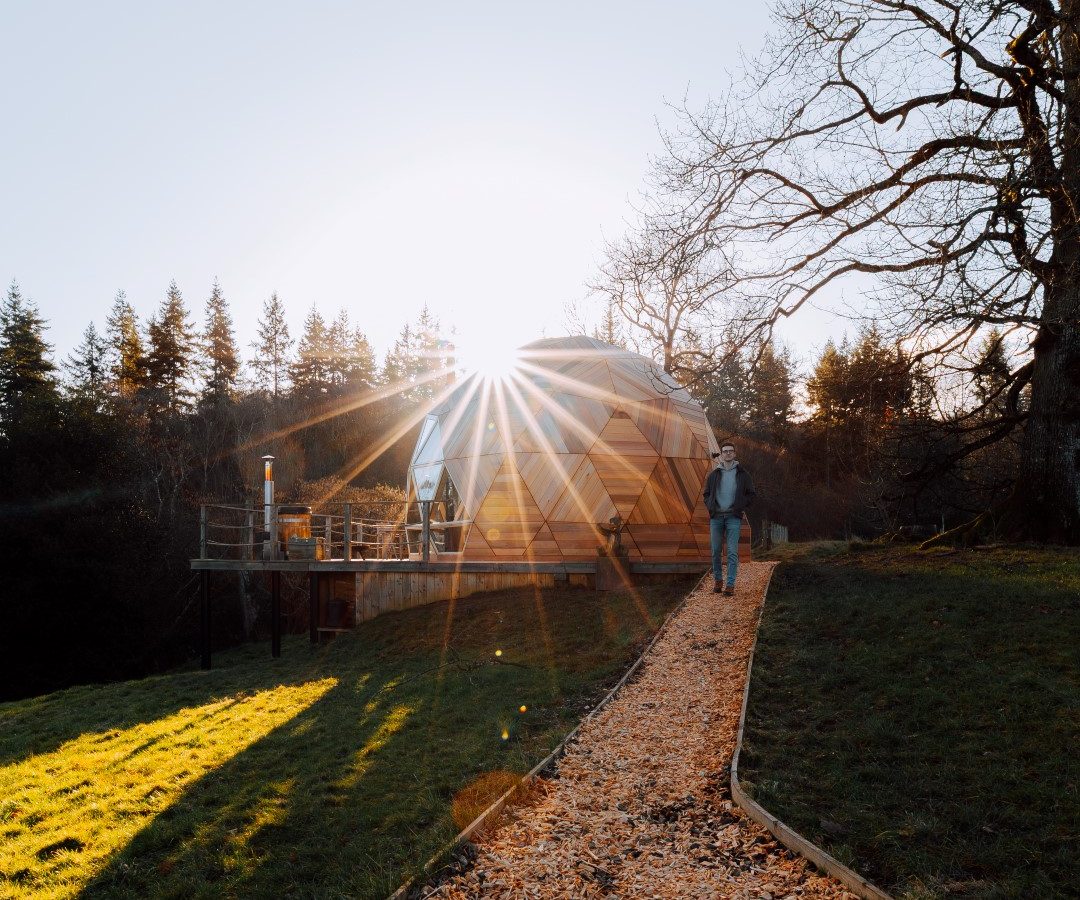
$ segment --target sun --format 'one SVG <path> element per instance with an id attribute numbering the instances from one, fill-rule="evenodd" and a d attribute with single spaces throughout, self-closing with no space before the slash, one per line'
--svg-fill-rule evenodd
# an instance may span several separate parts
<path id="1" fill-rule="evenodd" d="M 477 374 L 482 380 L 495 382 L 507 380 L 519 366 L 521 359 L 518 349 L 492 341 L 477 340 L 462 340 L 456 347 L 455 354 L 459 366 L 466 375 Z"/>

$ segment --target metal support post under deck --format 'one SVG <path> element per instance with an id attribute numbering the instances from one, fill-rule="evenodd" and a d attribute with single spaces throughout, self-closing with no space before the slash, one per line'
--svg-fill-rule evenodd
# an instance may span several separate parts
<path id="1" fill-rule="evenodd" d="M 201 668 L 208 671 L 211 667 L 211 640 L 209 586 L 209 571 L 204 570 L 200 572 L 200 634 Z"/>
<path id="2" fill-rule="evenodd" d="M 278 658 L 281 654 L 281 571 L 271 571 L 271 622 L 272 658 Z"/>
<path id="3" fill-rule="evenodd" d="M 319 609 L 318 582 L 318 574 L 312 571 L 309 575 L 309 624 L 310 642 L 315 645 L 318 641 Z"/>
<path id="4" fill-rule="evenodd" d="M 431 501 L 421 501 L 422 529 L 422 546 L 421 551 L 422 561 L 427 564 L 430 560 L 430 521 Z"/>

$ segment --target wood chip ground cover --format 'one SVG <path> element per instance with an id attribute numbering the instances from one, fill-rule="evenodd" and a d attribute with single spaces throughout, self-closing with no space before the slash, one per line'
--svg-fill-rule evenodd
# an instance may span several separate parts
<path id="1" fill-rule="evenodd" d="M 649 654 L 637 677 L 598 715 L 585 724 L 552 775 L 538 781 L 526 802 L 513 808 L 498 827 L 480 838 L 454 871 L 414 892 L 414 897 L 455 899 L 480 896 L 498 898 L 625 897 L 690 898 L 853 898 L 842 885 L 822 875 L 773 840 L 771 835 L 733 806 L 729 791 L 729 773 L 755 625 L 772 564 L 751 562 L 743 567 L 735 598 L 713 594 L 708 580 L 695 590 Z"/>

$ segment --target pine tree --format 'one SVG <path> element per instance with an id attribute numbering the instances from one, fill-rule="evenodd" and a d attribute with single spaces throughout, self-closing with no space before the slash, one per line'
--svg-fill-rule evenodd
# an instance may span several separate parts
<path id="1" fill-rule="evenodd" d="M 22 296 L 17 282 L 12 281 L 6 299 L 0 307 L 0 419 L 6 432 L 25 415 L 51 407 L 56 401 L 55 365 L 47 358 L 51 348 L 42 337 L 46 326 L 33 303 Z"/>
<path id="2" fill-rule="evenodd" d="M 256 384 L 275 398 L 279 397 L 286 387 L 288 374 L 290 367 L 290 350 L 293 342 L 285 319 L 285 309 L 275 291 L 264 304 L 257 332 L 258 339 L 250 345 L 255 351 L 255 355 L 251 361 L 251 366 L 256 376 Z"/>
<path id="3" fill-rule="evenodd" d="M 235 394 L 240 366 L 231 317 L 219 284 L 215 278 L 210 296 L 207 301 L 205 324 L 202 340 L 206 363 L 206 377 L 202 397 L 203 402 L 218 404 L 232 399 Z"/>
<path id="4" fill-rule="evenodd" d="M 99 402 L 104 396 L 108 380 L 107 345 L 98 333 L 94 323 L 90 322 L 84 332 L 82 341 L 64 362 L 64 367 L 68 374 L 74 394 Z"/>
<path id="5" fill-rule="evenodd" d="M 748 414 L 747 419 L 750 431 L 757 437 L 767 442 L 783 446 L 786 442 L 794 401 L 792 388 L 793 380 L 791 357 L 786 348 L 777 353 L 771 344 L 766 344 L 758 356 L 757 363 L 749 373 L 747 397 L 748 401 Z"/>
<path id="6" fill-rule="evenodd" d="M 291 367 L 291 375 L 294 394 L 309 400 L 321 399 L 327 395 L 331 386 L 329 368 L 330 351 L 329 346 L 329 333 L 324 320 L 314 305 L 305 320 L 304 331 L 298 345 L 298 357 Z"/>
<path id="7" fill-rule="evenodd" d="M 347 384 L 349 375 L 352 333 L 347 310 L 343 307 L 328 329 L 327 334 L 327 371 L 329 382 L 334 390 L 340 390 Z"/>
<path id="8" fill-rule="evenodd" d="M 353 333 L 351 343 L 347 376 L 347 385 L 350 390 L 356 392 L 365 392 L 373 390 L 378 382 L 378 367 L 374 349 L 364 333 L 358 328 Z"/>
<path id="9" fill-rule="evenodd" d="M 194 332 L 181 294 L 174 279 L 170 285 L 157 313 L 148 324 L 149 352 L 147 356 L 148 385 L 147 390 L 151 406 L 157 410 L 181 411 L 190 405 L 192 394 L 190 386 L 194 351 Z"/>
<path id="10" fill-rule="evenodd" d="M 119 398 L 132 399 L 145 385 L 147 380 L 145 348 L 138 327 L 138 319 L 123 290 L 119 290 L 106 322 L 106 338 L 109 368 L 114 392 Z"/>
<path id="11" fill-rule="evenodd" d="M 999 413 L 1005 409 L 1005 399 L 1003 390 L 1011 371 L 1005 348 L 1004 338 L 1000 330 L 995 328 L 987 336 L 978 351 L 978 358 L 973 368 L 975 396 L 979 406 L 989 414 Z"/>
<path id="12" fill-rule="evenodd" d="M 385 359 L 383 371 L 383 380 L 386 384 L 398 386 L 400 395 L 407 403 L 424 403 L 429 401 L 452 380 L 453 349 L 448 341 L 442 337 L 439 321 L 425 304 L 415 324 L 405 325 Z"/>

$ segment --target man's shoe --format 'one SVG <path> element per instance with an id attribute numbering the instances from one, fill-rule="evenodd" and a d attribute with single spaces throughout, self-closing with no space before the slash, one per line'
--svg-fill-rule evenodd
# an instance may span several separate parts
<path id="1" fill-rule="evenodd" d="M 722 583 L 719 581 L 714 581 L 713 593 L 721 593 L 723 588 L 722 587 Z"/>
<path id="2" fill-rule="evenodd" d="M 734 586 L 730 585 L 724 587 L 722 592 L 724 596 L 733 596 L 735 591 L 734 590 Z"/>

